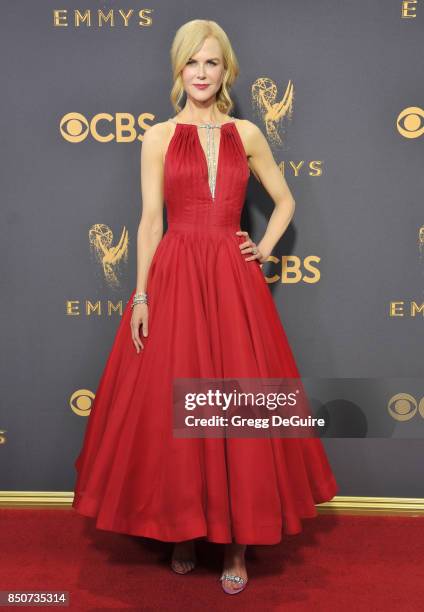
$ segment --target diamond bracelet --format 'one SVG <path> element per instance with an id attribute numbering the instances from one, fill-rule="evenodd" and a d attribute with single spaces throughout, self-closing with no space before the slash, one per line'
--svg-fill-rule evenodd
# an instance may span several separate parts
<path id="1" fill-rule="evenodd" d="M 133 298 L 132 305 L 131 303 L 131 308 L 133 308 L 136 304 L 145 303 L 147 304 L 148 302 L 148 298 L 147 293 L 143 292 L 139 292 L 141 293 L 136 293 Z"/>

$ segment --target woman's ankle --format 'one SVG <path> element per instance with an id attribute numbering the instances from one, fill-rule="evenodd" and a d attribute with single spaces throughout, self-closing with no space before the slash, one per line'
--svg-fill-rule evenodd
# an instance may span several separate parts
<path id="1" fill-rule="evenodd" d="M 240 560 L 244 560 L 244 558 L 247 546 L 238 544 L 225 544 L 224 556 L 226 561 Z"/>

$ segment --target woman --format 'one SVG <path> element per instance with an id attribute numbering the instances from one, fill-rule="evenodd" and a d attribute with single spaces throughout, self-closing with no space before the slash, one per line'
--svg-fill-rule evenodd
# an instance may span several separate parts
<path id="1" fill-rule="evenodd" d="M 248 580 L 244 557 L 246 545 L 279 543 L 283 533 L 300 533 L 302 518 L 317 516 L 315 504 L 330 500 L 338 489 L 320 439 L 175 438 L 172 429 L 172 384 L 175 378 L 296 377 L 300 376 L 260 264 L 265 262 L 289 224 L 294 212 L 294 199 L 259 128 L 249 121 L 232 118 L 228 113 L 233 106 L 228 92 L 239 72 L 236 57 L 226 34 L 214 21 L 194 20 L 182 26 L 176 34 L 171 51 L 174 81 L 171 97 L 177 116 L 152 126 L 144 136 L 141 158 L 142 215 L 138 231 L 137 284 L 126 307 L 93 404 L 82 450 L 75 464 L 78 472 L 73 506 L 79 513 L 96 518 L 98 528 L 174 542 L 171 569 L 184 575 L 196 566 L 194 539 L 201 538 L 225 545 L 221 585 L 231 595 L 244 589 Z M 262 239 L 257 245 L 239 225 L 250 169 L 276 204 Z M 167 206 L 168 230 L 163 236 L 163 201 Z M 182 110 L 179 104 L 184 93 L 187 97 Z"/>

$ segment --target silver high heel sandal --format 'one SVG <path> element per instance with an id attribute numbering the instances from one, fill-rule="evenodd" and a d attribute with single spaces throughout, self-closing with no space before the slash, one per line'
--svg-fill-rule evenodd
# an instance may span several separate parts
<path id="1" fill-rule="evenodd" d="M 238 575 L 232 574 L 224 573 L 220 578 L 224 592 L 231 594 L 235 594 L 241 592 L 247 586 L 248 579 L 245 579 Z M 236 589 L 225 586 L 224 583 L 225 580 L 235 582 L 239 584 L 239 588 Z"/>

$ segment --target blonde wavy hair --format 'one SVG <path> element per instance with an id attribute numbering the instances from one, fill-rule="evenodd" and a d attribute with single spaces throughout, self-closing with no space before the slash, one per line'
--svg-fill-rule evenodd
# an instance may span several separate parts
<path id="1" fill-rule="evenodd" d="M 219 110 L 224 113 L 229 113 L 234 106 L 229 90 L 239 74 L 239 64 L 229 39 L 223 29 L 214 21 L 208 20 L 196 19 L 183 24 L 176 32 L 170 51 L 173 76 L 173 85 L 170 96 L 171 103 L 176 113 L 182 110 L 181 102 L 185 92 L 182 81 L 181 72 L 187 62 L 202 46 L 207 37 L 212 36 L 218 41 L 222 52 L 225 70 L 222 85 L 216 95 L 216 103 Z"/>

